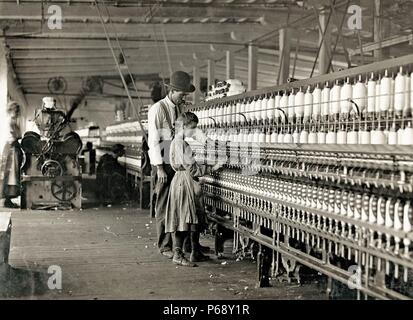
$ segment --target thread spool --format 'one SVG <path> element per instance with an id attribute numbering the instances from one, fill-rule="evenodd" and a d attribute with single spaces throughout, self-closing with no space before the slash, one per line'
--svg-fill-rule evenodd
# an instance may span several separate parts
<path id="1" fill-rule="evenodd" d="M 252 100 L 251 98 L 247 100 L 246 106 L 246 110 L 245 115 L 248 122 L 251 122 L 253 119 L 253 113 L 251 112 L 255 104 L 253 98 Z"/>
<path id="2" fill-rule="evenodd" d="M 403 73 L 403 67 L 400 67 L 400 69 L 394 81 L 394 110 L 395 110 L 397 114 L 402 114 L 403 110 L 405 107 L 405 100 L 406 82 L 406 77 Z"/>
<path id="3" fill-rule="evenodd" d="M 413 113 L 413 71 L 410 75 L 410 113 Z"/>
<path id="4" fill-rule="evenodd" d="M 294 117 L 295 111 L 294 112 L 295 106 L 295 96 L 294 91 L 293 89 L 288 97 L 288 103 L 287 114 L 289 119 L 292 119 Z"/>
<path id="5" fill-rule="evenodd" d="M 381 79 L 380 84 L 379 94 L 380 96 L 380 103 L 379 107 L 380 111 L 387 111 L 389 110 L 391 106 L 390 102 L 391 98 L 390 99 L 391 93 L 391 87 L 392 79 L 388 76 L 388 72 L 386 69 L 384 77 Z"/>
<path id="6" fill-rule="evenodd" d="M 304 97 L 305 95 L 300 86 L 300 90 L 296 93 L 294 102 L 295 106 L 294 110 L 296 117 L 302 118 L 304 114 Z"/>
<path id="7" fill-rule="evenodd" d="M 267 117 L 269 121 L 273 121 L 275 117 L 275 98 L 274 94 L 271 94 L 270 98 L 268 99 L 267 106 L 266 117 Z"/>
<path id="8" fill-rule="evenodd" d="M 347 142 L 347 133 L 344 127 L 343 125 L 337 133 L 337 144 L 346 144 Z"/>
<path id="9" fill-rule="evenodd" d="M 284 95 L 281 96 L 280 101 L 280 109 L 284 111 L 285 112 L 280 112 L 281 120 L 284 124 L 286 121 L 285 114 L 286 116 L 288 112 L 287 107 L 288 109 L 288 97 L 285 92 Z"/>
<path id="10" fill-rule="evenodd" d="M 292 137 L 291 133 L 287 132 L 284 136 L 283 139 L 283 143 L 293 143 L 293 135 Z"/>
<path id="11" fill-rule="evenodd" d="M 405 106 L 403 112 L 404 115 L 406 116 L 410 115 L 410 107 L 412 102 L 411 101 L 410 91 L 411 89 L 411 77 L 407 74 L 406 73 L 405 80 Z"/>
<path id="12" fill-rule="evenodd" d="M 331 90 L 330 95 L 330 107 L 329 114 L 333 114 L 332 115 L 341 113 L 340 112 L 341 102 L 341 88 L 338 81 L 337 79 L 334 85 Z"/>
<path id="13" fill-rule="evenodd" d="M 391 145 L 397 145 L 397 139 L 396 124 L 393 122 L 391 129 L 389 130 L 388 139 L 388 144 Z"/>
<path id="14" fill-rule="evenodd" d="M 271 131 L 268 129 L 265 136 L 265 143 L 269 144 L 270 142 L 271 144 Z"/>
<path id="15" fill-rule="evenodd" d="M 355 83 L 354 88 L 352 93 L 353 97 L 353 101 L 358 105 L 360 113 L 367 109 L 367 89 L 366 85 L 362 81 L 362 77 L 360 74 L 358 81 Z M 374 105 L 372 111 L 366 110 L 369 112 L 374 112 Z M 352 107 L 353 106 L 350 106 L 350 111 Z"/>
<path id="16" fill-rule="evenodd" d="M 217 124 L 220 125 L 221 123 L 221 105 L 217 105 L 214 111 L 215 111 L 215 115 L 214 119 L 215 119 Z"/>
<path id="17" fill-rule="evenodd" d="M 381 111 L 380 104 L 381 106 L 381 90 L 380 92 L 381 84 L 381 76 L 379 76 L 379 80 L 376 82 L 375 103 L 375 112 L 377 113 Z"/>
<path id="18" fill-rule="evenodd" d="M 320 144 L 325 144 L 326 142 L 326 133 L 324 132 L 324 128 L 322 127 L 320 131 L 317 134 L 317 143 Z"/>
<path id="19" fill-rule="evenodd" d="M 380 145 L 385 144 L 386 140 L 386 138 L 384 132 L 380 130 L 380 128 L 379 127 L 374 130 L 371 131 L 371 144 L 378 145 Z"/>
<path id="20" fill-rule="evenodd" d="M 241 118 L 243 118 L 240 114 L 242 111 L 242 101 L 240 100 L 238 100 L 236 106 L 236 112 L 235 110 L 236 114 L 236 123 L 240 123 Z"/>
<path id="21" fill-rule="evenodd" d="M 241 104 L 241 112 L 239 112 L 245 116 L 241 116 L 240 114 L 240 123 L 243 124 L 245 123 L 246 119 L 248 119 L 246 114 L 247 108 L 247 100 L 245 99 L 244 98 Z"/>
<path id="22" fill-rule="evenodd" d="M 298 129 L 299 128 L 296 128 L 292 135 L 293 141 L 293 143 L 299 143 L 300 132 L 299 134 Z"/>
<path id="23" fill-rule="evenodd" d="M 248 133 L 247 140 L 248 143 L 253 143 L 255 138 L 254 135 L 254 133 L 251 129 Z"/>
<path id="24" fill-rule="evenodd" d="M 276 109 L 279 108 L 280 108 L 280 102 L 281 96 L 279 92 L 278 91 L 274 98 L 274 106 L 275 110 L 274 111 L 274 116 L 277 121 L 280 117 L 281 119 L 281 111 Z"/>
<path id="25" fill-rule="evenodd" d="M 261 143 L 265 143 L 266 141 L 266 135 L 264 131 L 262 129 L 261 131 L 257 130 L 258 141 L 257 142 L 261 144 Z"/>
<path id="26" fill-rule="evenodd" d="M 349 100 L 353 98 L 353 87 L 350 82 L 350 78 L 347 78 L 345 84 L 341 87 L 340 94 L 340 100 L 339 112 L 342 114 L 348 114 L 352 108 L 352 104 Z"/>
<path id="27" fill-rule="evenodd" d="M 371 73 L 371 76 L 367 83 L 367 98 L 368 96 L 367 103 L 367 112 L 376 112 L 376 81 L 374 81 L 374 73 Z"/>
<path id="28" fill-rule="evenodd" d="M 330 129 L 326 136 L 326 142 L 324 143 L 329 144 L 336 144 L 337 142 L 337 134 L 334 129 L 335 128 L 330 128 Z"/>
<path id="29" fill-rule="evenodd" d="M 270 142 L 273 143 L 278 143 L 278 134 L 276 130 L 274 130 L 271 134 Z"/>
<path id="30" fill-rule="evenodd" d="M 404 130 L 401 143 L 403 145 L 412 145 L 413 143 L 413 130 L 411 121 L 410 120 Z"/>
<path id="31" fill-rule="evenodd" d="M 317 119 L 321 112 L 321 111 L 322 91 L 319 86 L 319 84 L 318 83 L 315 89 L 314 89 L 312 94 L 313 98 L 313 105 L 312 116 L 313 120 L 317 120 Z"/>
<path id="32" fill-rule="evenodd" d="M 323 89 L 322 88 L 321 95 L 321 116 L 327 116 L 329 113 L 329 109 L 330 93 L 330 89 L 328 86 L 328 81 Z"/>
<path id="33" fill-rule="evenodd" d="M 280 144 L 284 143 L 284 136 L 285 134 L 281 131 L 278 135 L 277 140 L 278 138 L 278 143 Z"/>
<path id="34" fill-rule="evenodd" d="M 314 129 L 309 133 L 308 138 L 308 143 L 311 144 L 316 144 L 318 143 L 318 139 L 317 134 Z"/>
<path id="35" fill-rule="evenodd" d="M 388 123 L 386 123 L 386 127 L 383 131 L 383 132 L 385 139 L 385 143 L 383 144 L 388 144 L 389 128 Z"/>
<path id="36" fill-rule="evenodd" d="M 304 127 L 300 134 L 299 141 L 299 143 L 303 144 L 307 144 L 308 142 L 309 135 L 308 130 L 307 132 L 305 128 Z"/>
<path id="37" fill-rule="evenodd" d="M 261 97 L 257 97 L 255 101 L 254 110 L 256 111 L 253 113 L 255 116 L 255 120 L 258 121 L 262 120 L 261 113 L 262 105 L 262 101 L 263 101 Z"/>
<path id="38" fill-rule="evenodd" d="M 403 212 L 404 212 L 403 217 L 403 231 L 407 233 L 412 231 L 412 225 L 411 220 L 413 216 L 412 215 L 412 208 L 410 200 L 409 202 L 408 200 L 405 204 Z"/>
<path id="39" fill-rule="evenodd" d="M 359 140 L 358 132 L 353 129 L 354 130 L 347 132 L 347 144 L 358 144 Z"/>
<path id="40" fill-rule="evenodd" d="M 391 79 L 390 96 L 390 106 L 389 111 L 394 111 L 394 106 L 395 98 L 394 100 L 395 94 L 395 83 L 394 74 L 392 74 Z"/>
<path id="41" fill-rule="evenodd" d="M 227 104 L 225 110 L 224 109 L 225 119 L 225 123 L 227 126 L 232 124 L 232 119 L 233 107 L 231 102 Z"/>
<path id="42" fill-rule="evenodd" d="M 264 95 L 261 101 L 261 119 L 264 121 L 268 119 L 270 118 L 268 117 L 267 116 L 268 100 L 268 99 L 267 95 Z"/>
<path id="43" fill-rule="evenodd" d="M 309 120 L 312 114 L 313 106 L 313 96 L 311 92 L 311 88 L 312 87 L 308 86 L 307 90 L 304 96 L 304 120 L 305 122 Z"/>
<path id="44" fill-rule="evenodd" d="M 369 130 L 368 132 L 366 127 L 363 130 L 359 131 L 359 144 L 370 144 L 371 139 Z"/>
<path id="45" fill-rule="evenodd" d="M 405 131 L 404 127 L 400 127 L 397 131 L 397 143 L 398 145 L 402 145 L 404 141 L 404 131 Z"/>

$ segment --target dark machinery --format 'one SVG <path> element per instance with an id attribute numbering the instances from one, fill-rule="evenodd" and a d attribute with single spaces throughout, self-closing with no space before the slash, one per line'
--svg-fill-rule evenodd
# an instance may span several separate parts
<path id="1" fill-rule="evenodd" d="M 21 143 L 25 156 L 22 166 L 22 183 L 23 187 L 22 208 L 35 209 L 66 208 L 81 208 L 81 172 L 78 157 L 82 147 L 82 142 L 78 134 L 70 130 L 68 126 L 70 119 L 66 113 L 56 108 L 54 99 L 47 97 L 43 99 L 43 104 L 42 108 L 35 111 L 35 122 L 41 134 L 31 131 L 25 133 Z"/>

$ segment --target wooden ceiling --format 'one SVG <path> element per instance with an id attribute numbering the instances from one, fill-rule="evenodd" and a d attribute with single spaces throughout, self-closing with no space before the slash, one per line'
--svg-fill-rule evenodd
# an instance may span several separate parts
<path id="1" fill-rule="evenodd" d="M 195 64 L 201 66 L 201 75 L 206 76 L 206 59 L 216 60 L 216 77 L 225 78 L 225 50 L 235 52 L 235 76 L 245 82 L 247 78 L 247 44 L 253 40 L 259 47 L 258 72 L 258 88 L 276 84 L 278 65 L 278 30 L 288 24 L 293 30 L 292 34 L 291 59 L 293 64 L 298 46 L 294 78 L 309 77 L 318 47 L 318 25 L 315 8 L 334 0 L 297 1 L 293 0 L 180 0 L 136 1 L 128 0 L 108 1 L 98 0 L 98 8 L 92 0 L 43 1 L 39 0 L 0 0 L 0 25 L 6 45 L 10 48 L 11 59 L 18 83 L 26 94 L 48 93 L 47 84 L 49 78 L 60 76 L 65 78 L 68 84 L 68 93 L 77 93 L 84 77 L 91 76 L 117 77 L 118 73 L 99 16 L 99 8 L 117 55 L 117 38 L 125 54 L 127 63 L 132 73 L 148 79 L 145 75 L 168 76 L 171 71 L 181 69 L 191 72 Z M 383 19 L 389 22 L 392 31 L 389 35 L 410 37 L 412 27 L 412 1 L 382 0 L 384 7 Z M 363 9 L 363 28 L 360 33 L 360 38 L 344 24 L 343 33 L 347 48 L 354 55 L 361 42 L 364 45 L 373 41 L 373 0 L 355 0 Z M 59 5 L 62 10 L 62 29 L 48 29 L 47 19 L 50 15 L 47 10 L 50 5 Z M 337 16 L 332 18 L 332 32 L 334 41 L 339 32 L 341 19 L 345 13 L 347 0 L 335 0 Z M 338 40 L 333 66 L 343 68 L 347 66 L 342 41 Z M 392 45 L 395 55 L 402 54 L 411 50 L 408 39 Z M 365 52 L 364 62 L 372 61 L 371 52 Z M 358 64 L 361 60 L 354 56 L 353 63 Z"/>

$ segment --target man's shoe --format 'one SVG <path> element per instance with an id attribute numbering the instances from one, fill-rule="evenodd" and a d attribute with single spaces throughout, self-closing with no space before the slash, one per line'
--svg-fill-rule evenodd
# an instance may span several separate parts
<path id="1" fill-rule="evenodd" d="M 4 207 L 7 208 L 11 208 L 16 209 L 20 207 L 14 203 L 9 199 L 6 199 L 4 202 Z"/>
<path id="2" fill-rule="evenodd" d="M 173 264 L 190 267 L 196 267 L 196 264 L 195 264 L 191 262 L 186 259 L 182 252 L 175 252 L 172 260 Z"/>
<path id="3" fill-rule="evenodd" d="M 210 259 L 210 257 L 205 255 L 200 251 L 192 251 L 190 257 L 190 261 L 193 262 L 201 262 L 206 261 Z"/>
<path id="4" fill-rule="evenodd" d="M 168 250 L 169 251 L 164 251 L 160 252 L 161 254 L 162 255 L 168 258 L 168 259 L 172 259 L 174 255 L 174 253 L 172 251 Z"/>

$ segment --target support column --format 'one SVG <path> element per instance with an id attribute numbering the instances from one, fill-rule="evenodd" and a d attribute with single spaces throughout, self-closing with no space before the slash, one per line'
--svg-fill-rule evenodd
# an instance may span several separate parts
<path id="1" fill-rule="evenodd" d="M 250 42 L 248 49 L 248 91 L 254 90 L 257 89 L 257 85 L 258 53 L 258 48 L 255 44 L 251 43 Z"/>
<path id="2" fill-rule="evenodd" d="M 8 69 L 6 55 L 5 45 L 4 40 L 0 39 L 0 119 L 4 119 L 5 118 L 7 101 L 8 101 L 7 97 L 8 93 Z"/>
<path id="3" fill-rule="evenodd" d="M 226 53 L 226 79 L 234 79 L 235 77 L 235 66 L 234 55 L 232 51 L 227 50 Z"/>
<path id="4" fill-rule="evenodd" d="M 289 28 L 284 28 L 279 30 L 279 69 L 278 84 L 281 84 L 286 83 L 288 78 L 289 78 L 290 60 L 290 52 L 291 48 L 290 43 L 290 33 L 291 33 Z"/>
<path id="5" fill-rule="evenodd" d="M 320 13 L 319 19 L 322 30 L 319 30 L 319 47 L 321 43 L 321 46 L 319 56 L 319 60 L 318 64 L 319 74 L 323 74 L 328 73 L 329 65 L 329 60 L 331 56 L 331 28 L 327 25 L 328 15 L 326 11 L 322 10 Z M 327 29 L 325 36 L 323 41 L 323 34 L 327 27 Z"/>
<path id="6" fill-rule="evenodd" d="M 194 104 L 198 104 L 200 100 L 200 92 L 201 94 L 200 87 L 200 69 L 198 65 L 194 65 L 193 70 L 193 83 L 195 87 L 195 91 L 193 93 L 193 102 Z"/>
<path id="7" fill-rule="evenodd" d="M 208 59 L 207 73 L 208 79 L 208 90 L 210 86 L 215 84 L 215 61 L 210 59 Z"/>
<path id="8" fill-rule="evenodd" d="M 374 42 L 379 43 L 385 39 L 389 33 L 390 24 L 386 20 L 382 19 L 383 14 L 382 5 L 382 0 L 374 0 L 374 33 L 373 31 L 374 37 Z M 390 56 L 390 47 L 386 48 L 381 48 L 374 51 L 374 56 L 376 61 L 380 61 L 386 59 Z"/>

